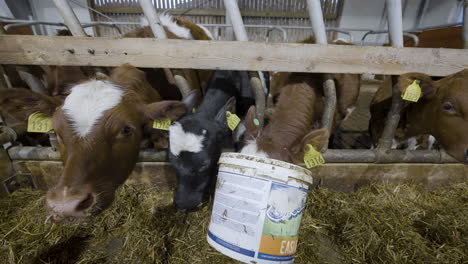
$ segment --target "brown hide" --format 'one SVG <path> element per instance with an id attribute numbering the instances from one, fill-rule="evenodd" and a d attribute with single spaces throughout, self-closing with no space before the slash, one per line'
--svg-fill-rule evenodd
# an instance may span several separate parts
<path id="1" fill-rule="evenodd" d="M 421 32 L 417 32 L 413 33 L 419 37 L 419 43 L 418 47 L 427 48 L 444 48 L 461 49 L 463 48 L 462 31 L 462 26 L 456 27 L 450 27 L 425 31 Z M 414 41 L 412 38 L 405 36 L 404 39 L 404 47 L 414 47 Z"/>
<path id="2" fill-rule="evenodd" d="M 55 108 L 61 105 L 63 101 L 58 98 L 50 97 L 27 89 L 17 88 L 12 89 L 0 89 L 0 113 L 4 118 L 9 127 L 13 128 L 20 136 L 25 134 L 27 129 L 27 120 L 30 115 L 36 112 L 41 112 L 47 115 L 51 116 L 55 110 Z"/>
<path id="3" fill-rule="evenodd" d="M 314 105 L 309 102 L 315 101 L 316 95 L 315 90 L 306 82 L 293 84 L 288 85 L 283 89 L 279 96 L 272 115 L 269 120 L 267 125 L 263 129 L 259 129 L 249 140 L 256 139 L 258 151 L 266 153 L 270 159 L 271 158 L 288 162 L 300 163 L 303 156 L 303 146 L 310 143 L 306 139 L 306 135 L 311 131 L 315 113 Z M 247 126 L 250 132 L 256 129 L 253 123 L 252 118 L 255 108 L 250 108 L 247 120 Z M 322 138 L 322 142 L 328 142 L 328 133 L 325 132 L 326 136 Z M 321 144 L 314 144 L 316 148 L 321 149 L 325 143 Z"/>
<path id="4" fill-rule="evenodd" d="M 64 163 L 64 170 L 57 185 L 49 190 L 47 196 L 47 207 L 51 215 L 56 219 L 69 216 L 85 216 L 91 214 L 97 214 L 111 204 L 116 188 L 126 180 L 136 163 L 141 142 L 147 129 L 151 127 L 151 123 L 155 119 L 168 118 L 174 121 L 187 112 L 185 104 L 178 101 L 160 101 L 160 96 L 145 79 L 145 73 L 129 65 L 124 65 L 114 69 L 109 77 L 100 74 L 97 79 L 92 79 L 77 86 L 72 87 L 70 95 L 66 97 L 64 104 L 74 108 L 73 112 L 61 105 L 62 101 L 54 97 L 38 94 L 32 91 L 24 89 L 8 89 L 0 90 L 0 110 L 3 115 L 15 118 L 26 126 L 27 117 L 32 113 L 39 111 L 52 116 L 54 130 L 57 134 L 61 156 Z M 98 110 L 97 106 L 102 105 L 106 100 L 109 95 L 113 103 L 105 110 Z M 87 132 L 78 132 L 84 123 L 87 127 Z M 108 88 L 104 95 L 98 92 Z M 161 135 L 167 136 L 167 132 L 161 132 Z M 100 115 L 93 117 L 97 110 Z"/>
<path id="5" fill-rule="evenodd" d="M 405 90 L 414 80 L 419 80 L 423 94 L 417 103 L 405 102 L 405 106 L 401 114 L 401 118 L 395 138 L 399 141 L 412 137 L 423 135 L 433 135 L 443 148 L 452 156 L 461 162 L 465 160 L 464 154 L 468 147 L 468 69 L 460 72 L 450 75 L 437 81 L 432 80 L 431 77 L 421 73 L 409 73 L 401 75 L 398 79 L 398 87 L 403 94 Z M 377 143 L 383 129 L 386 117 L 391 105 L 391 81 L 387 80 L 379 89 L 374 98 L 371 105 L 371 112 L 370 129 L 371 135 L 375 144 Z"/>
<path id="6" fill-rule="evenodd" d="M 331 74 L 331 76 L 335 82 L 335 84 L 337 95 L 337 113 L 335 118 L 337 122 L 345 117 L 351 111 L 355 104 L 359 95 L 361 80 L 360 75 L 356 74 Z M 284 87 L 288 84 L 300 82 L 304 80 L 315 83 L 310 87 L 314 87 L 316 94 L 318 95 L 317 100 L 318 105 L 315 121 L 319 121 L 323 112 L 323 92 L 322 87 L 325 80 L 325 75 L 316 73 L 296 73 L 278 72 L 273 74 L 272 73 L 270 92 L 274 99 L 275 99 Z M 315 38 L 311 37 L 299 43 L 311 44 L 315 43 Z M 345 42 L 340 41 L 334 44 L 341 45 L 351 45 Z"/>
<path id="7" fill-rule="evenodd" d="M 113 70 L 107 81 L 123 90 L 123 95 L 120 102 L 115 106 L 104 112 L 86 136 L 78 136 L 75 131 L 73 122 L 61 107 L 53 115 L 53 125 L 59 139 L 59 147 L 64 164 L 64 171 L 57 185 L 48 191 L 47 200 L 47 205 L 52 216 L 57 219 L 66 216 L 84 216 L 98 213 L 110 205 L 114 198 L 115 189 L 126 180 L 136 164 L 140 143 L 144 135 L 145 127 L 155 119 L 167 117 L 174 121 L 187 112 L 183 102 L 173 101 L 165 101 L 159 102 L 160 96 L 145 79 L 145 73 L 129 65 L 123 65 Z M 86 102 L 82 102 L 85 107 Z M 86 112 L 90 110 L 82 109 Z"/>

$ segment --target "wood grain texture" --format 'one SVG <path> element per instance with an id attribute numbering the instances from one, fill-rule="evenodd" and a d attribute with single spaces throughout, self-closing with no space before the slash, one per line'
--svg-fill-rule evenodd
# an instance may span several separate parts
<path id="1" fill-rule="evenodd" d="M 443 76 L 454 73 L 468 67 L 468 50 L 417 48 L 367 47 L 336 45 L 324 45 L 280 43 L 241 42 L 235 41 L 198 41 L 178 40 L 94 38 L 37 36 L 0 36 L 0 64 L 70 65 L 109 66 L 117 66 L 124 63 L 129 63 L 138 67 L 182 68 L 266 71 L 311 72 L 347 73 L 402 74 L 408 72 L 420 72 L 435 76 Z"/>

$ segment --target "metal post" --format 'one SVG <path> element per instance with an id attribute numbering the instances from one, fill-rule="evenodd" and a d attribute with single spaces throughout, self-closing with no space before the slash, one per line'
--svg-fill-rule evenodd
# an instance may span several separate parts
<path id="1" fill-rule="evenodd" d="M 317 44 L 327 44 L 327 39 L 323 17 L 320 0 L 307 0 L 309 14 L 312 25 L 313 30 Z"/>
<path id="2" fill-rule="evenodd" d="M 241 41 L 248 41 L 248 37 L 237 2 L 236 0 L 224 0 L 224 4 L 226 9 L 226 13 L 231 20 L 236 40 Z M 265 94 L 258 72 L 249 72 L 250 82 L 254 93 L 256 105 L 256 118 L 260 121 L 260 125 L 263 125 L 266 101 Z"/>
<path id="3" fill-rule="evenodd" d="M 226 12 L 225 19 L 225 24 L 228 25 L 225 29 L 225 40 L 231 41 L 234 40 L 234 34 L 231 20 L 228 12 Z"/>
<path id="4" fill-rule="evenodd" d="M 150 0 L 140 0 L 139 2 L 142 9 L 147 19 L 150 26 L 155 37 L 159 39 L 168 39 L 155 8 Z M 190 85 L 186 78 L 184 76 L 182 70 L 173 69 L 175 70 L 164 70 L 166 77 L 169 81 L 174 80 L 175 84 L 178 88 L 183 98 L 190 94 L 191 90 L 195 90 Z"/>
<path id="5" fill-rule="evenodd" d="M 463 7 L 463 44 L 465 49 L 468 49 L 468 0 L 464 0 Z"/>
<path id="6" fill-rule="evenodd" d="M 43 94 L 48 94 L 47 90 L 41 80 L 37 77 L 33 75 L 30 69 L 26 66 L 20 65 L 16 65 L 16 69 L 19 75 L 29 87 L 32 91 L 37 92 Z"/>
<path id="7" fill-rule="evenodd" d="M 64 20 L 65 23 L 69 29 L 73 36 L 83 37 L 87 36 L 74 12 L 71 7 L 67 0 L 53 0 L 56 7 Z"/>
<path id="8" fill-rule="evenodd" d="M 378 149 L 380 150 L 380 154 L 383 155 L 385 151 L 391 148 L 392 142 L 395 135 L 395 132 L 400 120 L 400 116 L 404 103 L 397 85 L 397 76 L 392 76 L 392 103 L 391 108 L 388 114 L 384 129 L 378 144 Z M 403 47 L 402 15 L 401 0 L 386 0 L 386 5 L 388 12 L 388 21 L 391 43 L 393 47 Z"/>
<path id="9" fill-rule="evenodd" d="M 388 14 L 387 16 L 388 20 L 388 25 L 390 36 L 390 42 L 393 47 L 403 47 L 403 37 L 402 14 L 402 7 L 401 0 L 386 0 L 386 6 Z"/>
<path id="10" fill-rule="evenodd" d="M 336 89 L 335 84 L 333 78 L 331 74 L 326 74 L 324 79 L 325 79 L 323 86 L 325 98 L 325 107 L 324 112 L 322 118 L 322 127 L 327 128 L 330 133 L 332 129 L 336 107 L 337 98 L 336 97 Z M 322 10 L 320 0 L 307 0 L 310 19 L 317 44 L 327 45 L 327 39 Z M 324 148 L 327 149 L 327 146 Z"/>
<path id="11" fill-rule="evenodd" d="M 152 0 L 140 0 L 139 2 L 144 14 L 148 20 L 149 26 L 151 27 L 152 31 L 156 38 L 163 39 L 167 39 L 167 36 L 165 31 L 162 25 L 158 15 L 151 1 Z"/>

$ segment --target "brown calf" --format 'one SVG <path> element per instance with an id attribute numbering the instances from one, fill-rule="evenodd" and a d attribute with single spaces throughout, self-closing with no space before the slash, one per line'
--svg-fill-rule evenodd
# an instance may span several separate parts
<path id="1" fill-rule="evenodd" d="M 254 155 L 271 158 L 294 163 L 299 163 L 303 161 L 304 154 L 303 149 L 308 144 L 312 144 L 316 150 L 321 150 L 328 142 L 328 131 L 325 129 L 319 129 L 313 130 L 313 123 L 317 116 L 316 105 L 313 103 L 318 95 L 312 85 L 306 82 L 301 82 L 284 86 L 279 95 L 272 114 L 267 124 L 263 129 L 257 126 L 254 121 L 255 115 L 255 108 L 253 105 L 249 110 L 245 120 L 245 124 L 247 129 L 246 136 L 247 145 L 242 149 L 241 153 Z"/>
<path id="2" fill-rule="evenodd" d="M 431 77 L 421 73 L 409 73 L 399 76 L 397 85 L 403 94 L 407 87 L 416 80 L 420 80 L 420 86 L 422 90 L 422 96 L 417 103 L 406 102 L 401 114 L 401 119 L 396 132 L 395 143 L 400 143 L 407 140 L 415 141 L 411 144 L 414 150 L 420 143 L 418 139 L 420 135 L 432 135 L 447 152 L 449 154 L 461 162 L 467 162 L 468 142 L 468 70 L 464 70 L 436 81 L 432 80 Z M 372 138 L 376 145 L 383 129 L 387 114 L 391 105 L 391 82 L 389 77 L 379 89 L 373 99 L 371 106 L 371 111 L 370 130 Z"/>
<path id="3" fill-rule="evenodd" d="M 108 79 L 89 80 L 74 86 L 62 105 L 58 106 L 57 101 L 37 94 L 31 91 L 22 95 L 16 94 L 15 100 L 21 101 L 23 110 L 22 119 L 26 120 L 28 115 L 38 111 L 53 116 L 53 127 L 58 137 L 61 156 L 64 163 L 64 170 L 57 185 L 49 190 L 47 194 L 47 207 L 51 215 L 56 219 L 69 216 L 79 217 L 98 213 L 110 205 L 114 198 L 115 191 L 128 177 L 136 163 L 139 151 L 140 142 L 153 119 L 168 117 L 172 120 L 176 120 L 188 110 L 183 102 L 175 101 L 159 101 L 160 97 L 147 81 L 143 72 L 129 65 L 124 65 L 114 69 Z M 1 109 L 15 109 L 8 105 L 13 102 L 4 99 L 10 90 L 0 91 Z"/>

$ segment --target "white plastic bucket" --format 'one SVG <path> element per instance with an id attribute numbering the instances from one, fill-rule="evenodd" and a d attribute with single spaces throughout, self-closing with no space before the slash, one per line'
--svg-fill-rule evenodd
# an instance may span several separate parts
<path id="1" fill-rule="evenodd" d="M 247 263 L 293 263 L 297 247 L 299 229 L 307 196 L 308 184 L 312 184 L 311 172 L 299 166 L 276 160 L 237 153 L 223 153 L 219 161 L 219 169 L 211 220 L 209 225 L 207 239 L 209 244 L 222 253 L 234 259 Z"/>

